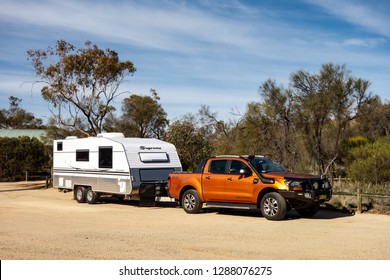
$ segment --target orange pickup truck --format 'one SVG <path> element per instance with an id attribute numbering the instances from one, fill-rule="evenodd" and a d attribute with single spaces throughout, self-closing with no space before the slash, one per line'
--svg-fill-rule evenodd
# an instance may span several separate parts
<path id="1" fill-rule="evenodd" d="M 264 157 L 250 155 L 252 156 L 216 156 L 201 162 L 194 173 L 182 172 L 175 172 L 168 175 L 168 190 L 170 197 L 178 201 L 186 213 L 197 213 L 202 209 L 204 202 L 207 206 L 225 208 L 254 209 L 260 209 L 263 216 L 269 220 L 282 220 L 290 209 L 295 209 L 301 216 L 308 217 L 313 216 L 318 210 L 320 204 L 331 199 L 332 195 L 331 185 L 325 176 L 318 176 L 288 172 L 285 168 Z"/>

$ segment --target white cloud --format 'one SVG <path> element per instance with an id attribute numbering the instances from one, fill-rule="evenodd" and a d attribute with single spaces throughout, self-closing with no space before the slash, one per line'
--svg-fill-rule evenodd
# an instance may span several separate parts
<path id="1" fill-rule="evenodd" d="M 5 2 L 0 12 L 0 16 L 6 19 L 42 27 L 57 27 L 94 34 L 106 39 L 153 49 L 169 50 L 173 49 L 177 52 L 196 52 L 201 50 L 200 46 L 204 44 L 221 44 L 229 46 L 243 48 L 247 45 L 253 45 L 253 40 L 249 34 L 251 27 L 247 24 L 231 18 L 223 17 L 215 18 L 215 15 L 201 11 L 193 6 L 182 5 L 171 3 L 167 5 L 158 5 L 162 2 L 154 2 L 150 5 L 140 4 L 136 2 L 118 2 L 114 5 L 110 2 L 96 2 L 64 1 L 42 1 L 38 6 L 36 2 L 28 1 L 16 1 Z"/>
<path id="2" fill-rule="evenodd" d="M 77 45 L 88 39 L 100 46 L 104 46 L 118 51 L 121 59 L 134 61 L 137 71 L 125 88 L 137 94 L 149 94 L 149 89 L 154 88 L 158 91 L 169 115 L 176 116 L 189 112 L 196 112 L 200 105 L 205 104 L 218 110 L 220 114 L 227 116 L 230 109 L 236 105 L 245 111 L 245 104 L 258 99 L 257 91 L 260 84 L 270 77 L 287 87 L 290 73 L 301 69 L 317 72 L 324 63 L 347 64 L 348 68 L 366 69 L 373 77 L 387 69 L 390 63 L 388 53 L 376 50 L 388 42 L 383 37 L 389 27 L 384 26 L 390 19 L 383 19 L 380 13 L 376 19 L 364 19 L 357 24 L 359 17 L 371 15 L 373 9 L 362 9 L 363 5 L 354 5 L 349 1 L 335 2 L 331 0 L 315 3 L 334 15 L 352 23 L 369 28 L 379 34 L 368 38 L 354 34 L 347 34 L 321 26 L 314 15 L 297 24 L 304 11 L 299 11 L 299 16 L 286 8 L 280 16 L 278 8 L 248 6 L 239 1 L 208 0 L 192 1 L 114 1 L 78 1 L 42 0 L 37 1 L 9 0 L 2 2 L 0 13 L 0 33 L 19 38 L 17 44 L 13 42 L 0 46 L 0 62 L 27 66 L 25 50 L 32 48 L 46 48 L 50 37 L 51 45 L 58 39 L 64 39 Z M 0 66 L 0 93 L 9 92 L 24 94 L 30 89 L 20 87 L 15 77 L 4 76 L 5 68 Z M 15 27 L 12 31 L 2 30 L 2 23 Z M 310 19 L 319 25 L 309 24 Z M 31 76 L 34 71 L 30 65 Z"/>
<path id="3" fill-rule="evenodd" d="M 34 78 L 30 74 L 32 73 L 24 73 L 16 71 L 9 71 L 11 72 L 4 73 L 0 73 L 0 79 L 1 91 L 4 92 L 8 92 L 10 96 L 11 95 L 28 95 L 34 92 L 33 86 Z"/>
<path id="4" fill-rule="evenodd" d="M 390 36 L 390 19 L 389 15 L 390 11 L 390 7 L 388 1 L 368 1 L 344 0 L 323 0 L 319 1 L 315 0 L 305 0 L 308 2 L 319 6 L 323 8 L 340 19 L 365 28 L 377 34 L 388 37 Z"/>
<path id="5" fill-rule="evenodd" d="M 382 38 L 349 38 L 351 39 L 347 39 L 342 42 L 342 45 L 348 46 L 367 47 L 375 47 L 385 42 L 386 41 Z"/>

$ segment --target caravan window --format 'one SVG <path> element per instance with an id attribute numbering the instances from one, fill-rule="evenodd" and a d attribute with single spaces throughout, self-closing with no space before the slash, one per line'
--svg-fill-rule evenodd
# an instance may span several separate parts
<path id="1" fill-rule="evenodd" d="M 140 160 L 145 163 L 158 162 L 169 162 L 169 158 L 167 153 L 162 153 L 162 152 L 160 153 L 139 153 Z"/>
<path id="2" fill-rule="evenodd" d="M 89 161 L 89 151 L 88 149 L 85 149 L 81 150 L 76 150 L 76 161 Z"/>
<path id="3" fill-rule="evenodd" d="M 99 147 L 99 168 L 112 168 L 113 164 L 112 165 L 113 153 L 113 148 L 111 147 Z"/>
<path id="4" fill-rule="evenodd" d="M 57 142 L 57 151 L 62 151 L 63 149 L 63 142 Z"/>

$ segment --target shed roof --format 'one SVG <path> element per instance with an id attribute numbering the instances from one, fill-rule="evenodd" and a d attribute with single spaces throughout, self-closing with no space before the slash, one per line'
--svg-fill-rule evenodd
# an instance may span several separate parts
<path id="1" fill-rule="evenodd" d="M 36 138 L 41 141 L 43 140 L 42 137 L 43 136 L 46 134 L 46 130 L 42 129 L 0 129 L 0 137 L 19 138 L 17 137 L 27 136 L 31 138 L 35 137 Z"/>

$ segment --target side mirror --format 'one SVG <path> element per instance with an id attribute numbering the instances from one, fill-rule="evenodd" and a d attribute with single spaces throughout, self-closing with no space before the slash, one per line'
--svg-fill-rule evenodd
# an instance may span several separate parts
<path id="1" fill-rule="evenodd" d="M 240 169 L 239 173 L 242 175 L 247 176 L 251 175 L 251 170 L 247 169 Z"/>

